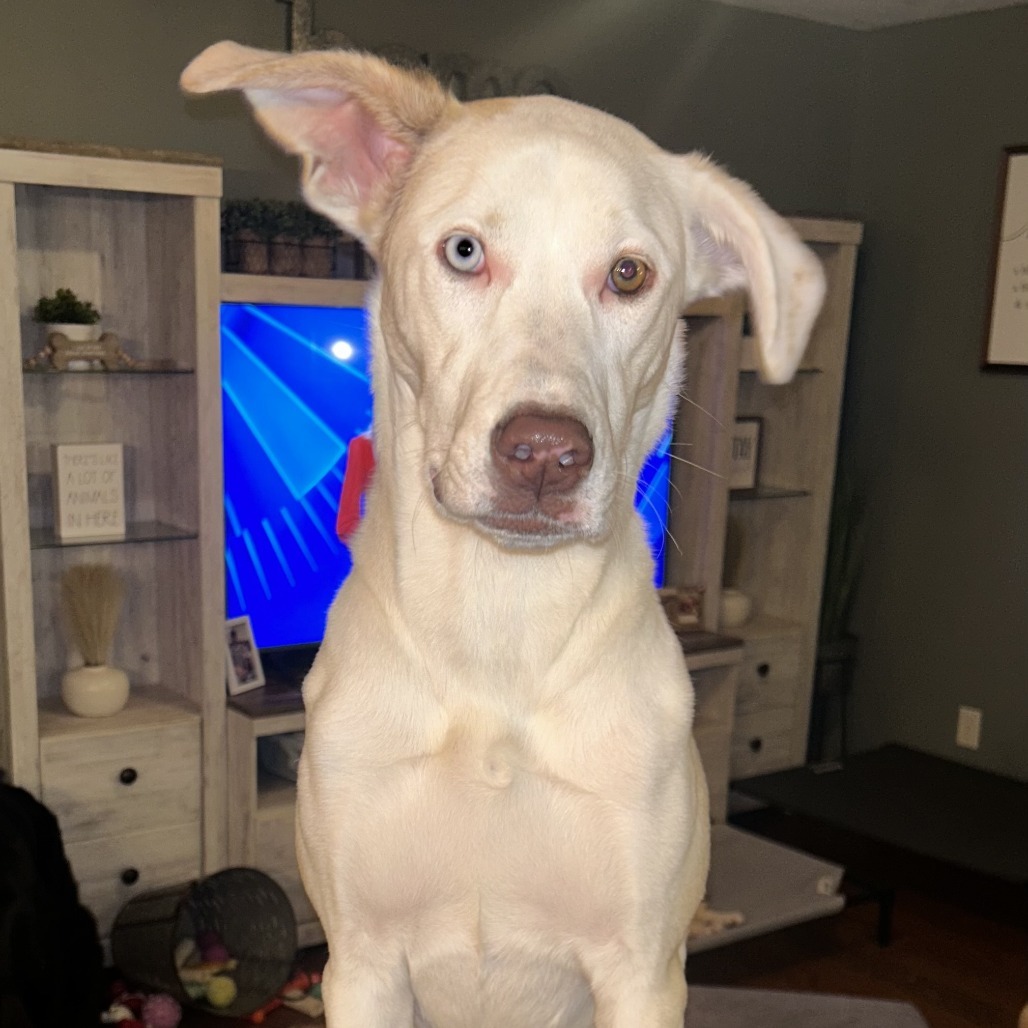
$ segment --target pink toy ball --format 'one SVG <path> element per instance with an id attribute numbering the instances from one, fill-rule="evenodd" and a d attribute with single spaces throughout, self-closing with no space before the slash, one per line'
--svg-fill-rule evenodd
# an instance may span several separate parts
<path id="1" fill-rule="evenodd" d="M 142 1011 L 142 1019 L 147 1028 L 178 1028 L 182 1014 L 180 1005 L 176 999 L 164 992 L 147 997 L 143 1004 Z"/>

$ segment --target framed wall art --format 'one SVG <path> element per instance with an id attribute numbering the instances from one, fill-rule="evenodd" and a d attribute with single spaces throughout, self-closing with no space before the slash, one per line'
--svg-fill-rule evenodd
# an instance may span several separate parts
<path id="1" fill-rule="evenodd" d="M 762 419 L 754 417 L 739 417 L 735 421 L 732 437 L 729 482 L 729 490 L 739 490 L 756 489 L 758 482 Z"/>
<path id="2" fill-rule="evenodd" d="M 982 359 L 982 368 L 1028 371 L 1028 145 L 1008 147 L 1005 151 L 1000 184 L 990 310 Z"/>

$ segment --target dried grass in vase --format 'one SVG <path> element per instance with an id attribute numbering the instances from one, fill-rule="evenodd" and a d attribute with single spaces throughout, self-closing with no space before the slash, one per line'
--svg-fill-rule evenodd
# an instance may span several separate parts
<path id="1" fill-rule="evenodd" d="M 61 578 L 61 596 L 70 640 L 81 655 L 86 666 L 69 670 L 62 678 L 61 694 L 65 705 L 75 714 L 89 717 L 108 716 L 122 709 L 128 700 L 129 686 L 127 677 L 123 671 L 107 666 L 117 629 L 124 597 L 124 582 L 113 566 L 105 564 L 81 564 L 68 569 Z"/>

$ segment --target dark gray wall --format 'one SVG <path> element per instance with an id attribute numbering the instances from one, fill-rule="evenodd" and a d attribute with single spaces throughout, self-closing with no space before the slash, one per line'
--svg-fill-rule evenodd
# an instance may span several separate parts
<path id="1" fill-rule="evenodd" d="M 691 0 L 656 0 L 645 5 L 612 0 L 452 0 L 429 5 L 390 0 L 364 5 L 318 0 L 318 27 L 337 27 L 363 47 L 403 44 L 431 54 L 461 53 L 513 67 L 541 65 L 554 69 L 570 96 L 627 117 L 670 149 L 704 148 L 786 212 L 851 216 L 866 220 L 842 454 L 867 489 L 871 510 L 867 571 L 856 625 L 864 641 L 854 700 L 854 731 L 859 745 L 892 739 L 1028 778 L 1028 751 L 1021 738 L 1028 715 L 1028 377 L 981 375 L 976 364 L 984 316 L 997 164 L 1002 145 L 1028 141 L 1027 7 L 863 34 Z M 294 165 L 264 142 L 235 97 L 184 101 L 175 87 L 180 68 L 205 45 L 223 37 L 273 49 L 285 46 L 287 8 L 273 0 L 118 0 L 38 0 L 5 5 L 0 43 L 0 135 L 199 151 L 222 156 L 230 195 L 295 195 Z M 984 709 L 983 747 L 976 755 L 953 747 L 957 703 Z"/>
<path id="2" fill-rule="evenodd" d="M 870 512 L 866 572 L 855 622 L 863 644 L 854 697 L 855 742 L 862 747 L 889 738 L 1010 775 L 1028 776 L 1028 374 L 981 373 L 979 361 L 987 310 L 999 162 L 1004 145 L 1028 143 L 1028 7 L 869 33 L 864 37 L 849 205 L 866 219 L 840 458 L 866 486 Z M 984 712 L 981 747 L 976 753 L 955 748 L 957 705 L 977 706 Z"/>

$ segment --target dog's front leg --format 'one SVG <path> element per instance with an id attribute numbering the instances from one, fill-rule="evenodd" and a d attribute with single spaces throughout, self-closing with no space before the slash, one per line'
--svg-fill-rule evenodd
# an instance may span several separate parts
<path id="1" fill-rule="evenodd" d="M 337 952 L 333 956 L 330 939 L 330 956 L 324 970 L 323 993 L 327 1028 L 412 1028 L 414 1016 L 414 1002 L 404 962 L 400 960 L 390 969 L 358 963 Z"/>
<path id="2" fill-rule="evenodd" d="M 608 968 L 593 979 L 593 992 L 595 1008 L 595 1028 L 681 1028 L 687 990 L 682 959 L 676 954 L 670 961 L 663 973 L 656 975 L 632 970 L 630 965 L 612 969 Z"/>

